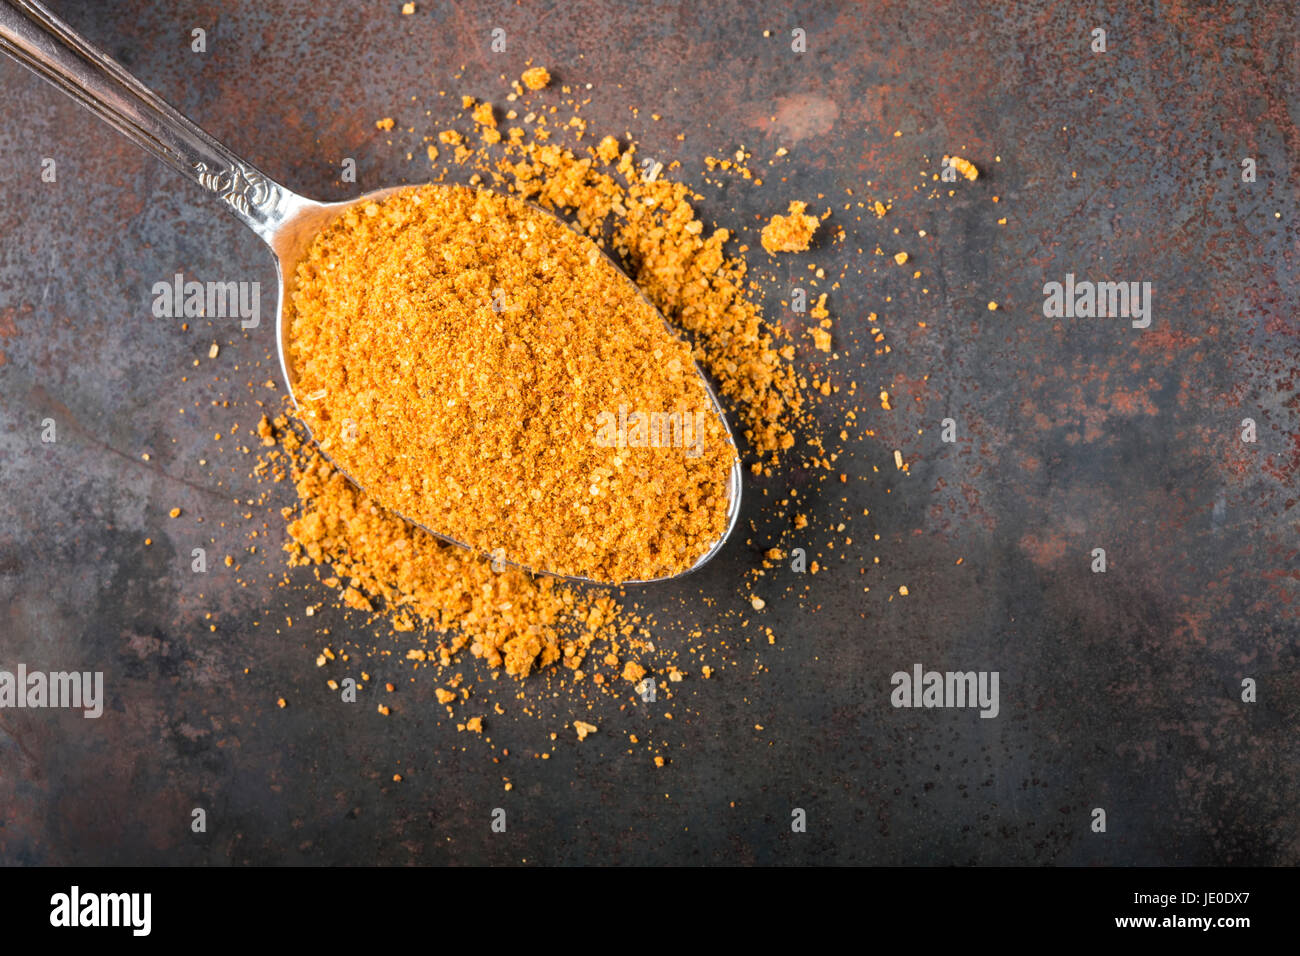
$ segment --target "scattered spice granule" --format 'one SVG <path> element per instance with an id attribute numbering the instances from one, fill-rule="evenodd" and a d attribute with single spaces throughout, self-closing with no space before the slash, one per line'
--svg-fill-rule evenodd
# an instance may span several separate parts
<path id="1" fill-rule="evenodd" d="M 953 155 L 955 156 L 945 157 L 950 166 L 963 175 L 968 181 L 976 181 L 979 175 L 979 172 L 975 165 L 962 157 Z"/>
<path id="2" fill-rule="evenodd" d="M 827 352 L 831 351 L 832 341 L 831 334 L 823 329 L 815 327 L 809 330 L 814 342 L 815 347 L 820 351 Z"/>
<path id="3" fill-rule="evenodd" d="M 819 224 L 817 217 L 804 214 L 807 204 L 800 201 L 792 201 L 789 206 L 787 215 L 775 214 L 763 230 L 761 236 L 761 243 L 764 249 L 770 253 L 803 251 L 808 249 L 813 236 Z"/>
<path id="4" fill-rule="evenodd" d="M 208 355 L 210 359 L 214 359 L 218 357 L 219 353 L 219 343 L 213 342 L 209 349 Z"/>
<path id="5" fill-rule="evenodd" d="M 277 698 L 277 706 L 283 710 L 287 705 L 287 701 L 283 698 Z"/>
<path id="6" fill-rule="evenodd" d="M 360 591 L 353 587 L 348 587 L 342 591 L 341 599 L 344 604 L 355 609 L 368 611 L 373 610 L 373 606 L 367 597 Z"/>
<path id="7" fill-rule="evenodd" d="M 619 158 L 620 154 L 620 149 L 618 141 L 614 136 L 605 136 L 598 145 L 596 151 L 597 155 L 604 163 L 608 164 Z"/>
<path id="8" fill-rule="evenodd" d="M 472 732 L 478 733 L 482 733 L 482 719 L 478 716 L 469 718 L 466 722 L 466 729 Z"/>
<path id="9" fill-rule="evenodd" d="M 895 262 L 900 266 L 906 264 L 909 258 L 907 252 L 899 252 L 893 257 Z"/>
<path id="10" fill-rule="evenodd" d="M 377 708 L 378 712 L 382 715 L 387 716 L 390 714 L 390 710 L 386 705 L 380 704 Z"/>
<path id="11" fill-rule="evenodd" d="M 727 527 L 728 479 L 735 456 L 685 342 L 676 338 L 591 240 L 511 196 L 457 186 L 429 185 L 347 211 L 315 239 L 297 270 L 289 345 L 298 380 L 305 418 L 321 448 L 387 508 L 488 555 L 499 550 L 513 564 L 608 582 L 652 579 L 684 572 L 709 550 Z"/>
<path id="12" fill-rule="evenodd" d="M 375 122 L 375 127 L 380 130 L 386 131 L 394 129 L 395 122 L 392 117 L 385 117 Z"/>
<path id="13" fill-rule="evenodd" d="M 996 301 L 988 301 L 987 307 L 989 311 L 995 311 L 998 309 L 998 305 Z"/>
<path id="14" fill-rule="evenodd" d="M 435 691 L 436 697 L 440 703 L 445 705 L 450 703 L 456 699 L 455 693 L 438 687 Z"/>
<path id="15" fill-rule="evenodd" d="M 574 728 L 580 741 L 584 740 L 588 734 L 594 733 L 598 730 L 597 726 L 581 721 L 574 721 Z"/>
<path id="16" fill-rule="evenodd" d="M 180 516 L 182 512 L 180 508 L 172 508 L 168 513 L 170 518 L 176 518 Z"/>
<path id="17" fill-rule="evenodd" d="M 762 610 L 765 606 L 765 602 L 761 597 L 755 596 L 751 600 L 751 605 L 755 611 Z"/>
<path id="18" fill-rule="evenodd" d="M 537 91 L 543 89 L 550 83 L 551 77 L 547 69 L 539 66 L 530 68 L 524 71 L 521 77 L 523 84 L 530 90 Z"/>
<path id="19" fill-rule="evenodd" d="M 622 672 L 622 677 L 626 680 L 634 683 L 640 681 L 644 676 L 646 672 L 644 667 L 632 661 L 627 661 Z"/>
<path id="20" fill-rule="evenodd" d="M 827 293 L 822 293 L 810 311 L 811 317 L 817 319 L 826 319 L 829 315 L 829 310 L 827 310 L 825 305 L 827 297 Z"/>
<path id="21" fill-rule="evenodd" d="M 403 15 L 410 15 L 416 13 L 416 4 L 412 2 L 402 4 L 401 13 Z M 395 779 L 400 779 L 400 777 L 395 777 Z"/>
<path id="22" fill-rule="evenodd" d="M 907 586 L 900 586 L 898 590 L 900 595 L 905 596 L 909 596 L 909 590 Z"/>

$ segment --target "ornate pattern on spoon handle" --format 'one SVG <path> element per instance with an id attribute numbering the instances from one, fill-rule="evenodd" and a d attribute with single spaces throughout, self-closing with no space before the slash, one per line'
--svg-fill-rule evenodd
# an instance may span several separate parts
<path id="1" fill-rule="evenodd" d="M 208 190 L 217 194 L 236 210 L 247 217 L 255 210 L 274 208 L 280 191 L 279 186 L 252 168 L 237 162 L 224 169 L 212 169 L 206 162 L 200 161 L 193 164 L 199 184 Z"/>

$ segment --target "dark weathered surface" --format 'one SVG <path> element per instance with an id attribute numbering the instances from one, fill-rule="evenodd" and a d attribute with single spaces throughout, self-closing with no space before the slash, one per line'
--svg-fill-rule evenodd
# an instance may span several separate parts
<path id="1" fill-rule="evenodd" d="M 419 175 L 372 125 L 382 115 L 415 125 L 443 89 L 495 97 L 530 56 L 590 91 L 592 129 L 632 132 L 651 156 L 681 159 L 689 179 L 705 154 L 791 147 L 786 183 L 705 191 L 705 216 L 734 227 L 821 192 L 839 213 L 846 189 L 897 199 L 885 221 L 838 216 L 850 238 L 810 256 L 830 273 L 863 262 L 829 302 L 852 358 L 831 367 L 835 380 L 896 397 L 843 464 L 855 513 L 853 560 L 829 563 L 802 604 L 773 594 L 762 619 L 781 635 L 774 648 L 750 631 L 765 671 L 694 684 L 677 720 L 604 706 L 599 734 L 578 746 L 565 731 L 549 762 L 532 759 L 577 712 L 564 697 L 490 728 L 512 756 L 495 765 L 486 747 L 436 720 L 431 679 L 403 685 L 394 718 L 336 702 L 313 663 L 326 627 L 336 640 L 359 626 L 327 602 L 313 619 L 300 612 L 325 591 L 277 589 L 280 490 L 262 507 L 245 457 L 211 437 L 257 421 L 246 383 L 270 377 L 270 331 L 201 322 L 189 333 L 149 315 L 149 286 L 172 275 L 274 282 L 269 254 L 215 203 L 11 61 L 0 62 L 0 667 L 103 669 L 111 703 L 100 721 L 52 711 L 0 711 L 0 860 L 11 863 L 476 862 L 1299 863 L 1296 645 L 1297 281 L 1298 27 L 1291 5 L 1113 4 L 1095 18 L 1073 5 L 820 4 L 760 17 L 754 4 L 427 4 L 403 18 L 396 2 L 50 4 L 171 101 L 274 177 L 323 198 L 353 194 L 334 178 L 340 157 L 357 157 L 363 189 Z M 914 664 L 1001 672 L 1002 715 L 891 709 L 888 676 Z M 1065 276 L 1153 282 L 1156 314 L 1145 332 L 1116 319 L 1044 319 L 1041 286 Z M 663 641 L 683 641 L 683 625 L 738 606 L 734 583 L 764 543 L 739 541 L 696 582 L 663 593 Z M 219 556 L 247 545 L 248 511 L 271 527 L 238 583 L 223 566 L 191 574 L 190 547 Z M 979 182 L 927 199 L 942 154 L 960 149 L 985 171 Z M 667 768 L 620 754 L 636 728 L 671 745 Z M 908 268 L 870 272 L 875 244 L 912 253 Z M 867 357 L 869 311 L 879 313 L 893 352 Z M 808 258 L 783 260 L 771 303 Z M 364 662 L 378 679 L 405 680 L 401 666 Z M 789 833 L 791 807 L 809 811 L 808 834 Z M 189 833 L 191 808 L 208 809 L 208 834 Z M 489 832 L 491 808 L 508 809 L 508 834 Z M 207 29 L 209 53 L 189 52 L 191 28 Z M 807 54 L 788 51 L 793 26 L 808 30 Z M 1089 832 L 1091 808 L 1107 809 L 1108 833 Z M 1108 29 L 1108 53 L 1088 50 L 1093 27 Z M 41 158 L 57 159 L 57 184 L 40 182 Z M 1258 681 L 1259 702 L 1240 702 L 1241 678 Z M 44 417 L 59 422 L 55 446 L 38 440 Z M 489 52 L 491 28 L 507 30 L 508 52 Z M 1240 182 L 1242 157 L 1258 160 L 1258 182 Z M 958 423 L 956 446 L 938 441 L 945 417 Z M 1245 417 L 1258 422 L 1258 444 L 1239 441 Z M 1107 549 L 1108 573 L 1088 569 L 1096 547 Z M 843 392 L 822 414 L 838 432 Z M 908 478 L 893 471 L 895 447 L 912 463 Z"/>

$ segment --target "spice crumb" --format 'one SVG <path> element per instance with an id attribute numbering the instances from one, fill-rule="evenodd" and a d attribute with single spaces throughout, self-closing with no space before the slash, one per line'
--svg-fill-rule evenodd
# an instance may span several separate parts
<path id="1" fill-rule="evenodd" d="M 978 178 L 979 174 L 978 170 L 973 163 L 959 156 L 945 157 L 950 166 L 960 173 L 969 181 L 974 181 Z"/>
<path id="2" fill-rule="evenodd" d="M 819 224 L 817 217 L 804 214 L 807 204 L 800 201 L 792 201 L 789 205 L 787 215 L 774 214 L 761 233 L 761 243 L 764 249 L 770 253 L 803 251 L 808 249 L 812 238 Z"/>
<path id="3" fill-rule="evenodd" d="M 537 91 L 543 89 L 550 83 L 551 77 L 548 70 L 546 68 L 538 66 L 525 70 L 521 77 L 523 84 L 530 90 Z"/>

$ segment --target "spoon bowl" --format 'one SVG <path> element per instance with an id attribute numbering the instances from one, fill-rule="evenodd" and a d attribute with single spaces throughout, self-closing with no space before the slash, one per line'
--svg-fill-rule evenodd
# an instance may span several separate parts
<path id="1" fill-rule="evenodd" d="M 301 408 L 296 391 L 297 379 L 290 356 L 291 303 L 298 265 L 317 235 L 350 209 L 386 199 L 402 191 L 421 188 L 422 183 L 377 189 L 353 199 L 335 202 L 319 202 L 284 190 L 281 215 L 270 217 L 265 228 L 257 230 L 275 254 L 278 283 L 276 318 L 276 338 L 282 375 L 295 409 Z M 733 455 L 727 486 L 728 505 L 725 531 L 691 567 L 675 575 L 650 579 L 619 581 L 618 586 L 658 583 L 684 576 L 703 566 L 720 551 L 737 524 L 740 511 L 742 472 L 735 441 L 722 406 L 712 386 L 697 366 L 696 372 L 709 398 L 712 409 L 722 426 Z M 532 573 L 543 573 L 569 582 L 606 585 L 610 583 L 531 567 L 504 559 L 504 564 Z M 658 309 L 606 251 L 601 253 L 635 289 L 642 301 L 658 315 L 671 335 L 678 334 Z M 407 521 L 443 541 L 472 551 L 483 552 L 449 534 L 435 530 L 420 522 L 394 511 Z M 359 488 L 365 489 L 342 465 L 318 446 L 318 452 Z M 530 202 L 529 207 L 572 228 L 552 212 Z M 310 428 L 300 415 L 298 420 L 310 435 Z"/>
<path id="2" fill-rule="evenodd" d="M 275 258 L 277 273 L 276 343 L 283 380 L 295 409 L 300 408 L 288 339 L 290 324 L 288 313 L 298 266 L 316 237 L 348 209 L 387 198 L 416 185 L 399 185 L 374 190 L 350 200 L 323 203 L 293 192 L 244 161 L 147 88 L 121 66 L 34 0 L 0 0 L 0 49 L 62 90 L 132 140 L 223 201 L 224 206 L 267 243 Z M 742 476 L 735 440 L 715 391 L 697 365 L 696 370 L 733 453 L 727 484 L 728 502 L 725 531 L 690 568 L 673 576 L 616 582 L 618 586 L 664 582 L 691 573 L 706 564 L 721 550 L 737 524 L 740 511 Z M 674 336 L 678 333 L 613 258 L 601 251 Z M 578 584 L 612 584 L 517 564 L 506 559 L 504 563 L 532 573 L 545 573 Z M 456 538 L 401 515 L 404 519 L 449 544 L 478 551 Z M 331 458 L 331 464 L 363 491 L 364 487 Z M 529 203 L 537 211 L 570 226 L 551 211 Z"/>

